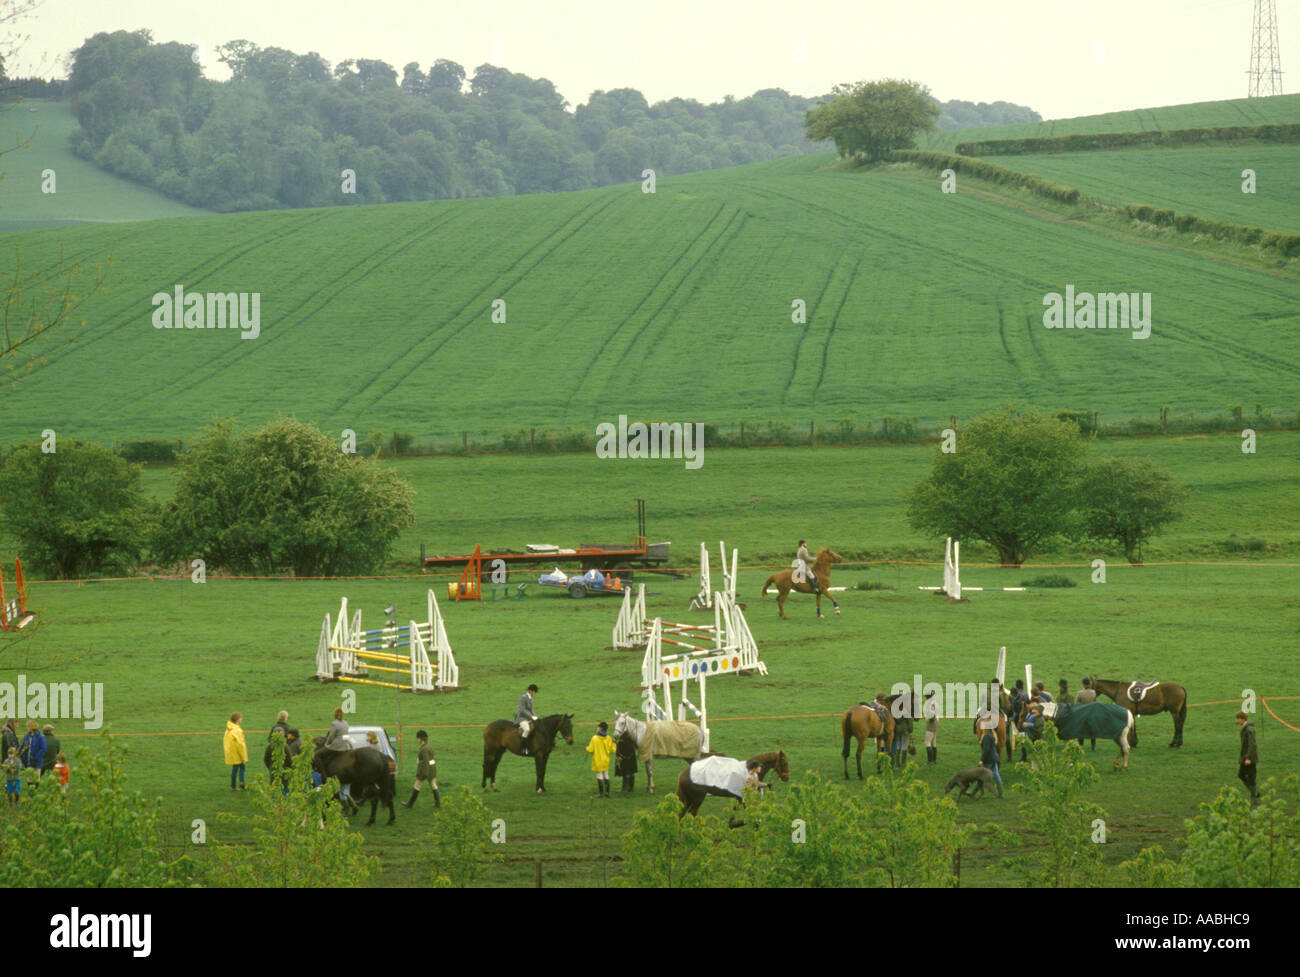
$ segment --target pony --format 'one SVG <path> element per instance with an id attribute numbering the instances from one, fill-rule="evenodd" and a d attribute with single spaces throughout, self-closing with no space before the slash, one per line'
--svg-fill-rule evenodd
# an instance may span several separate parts
<path id="1" fill-rule="evenodd" d="M 1180 748 L 1183 744 L 1183 729 L 1186 717 L 1187 695 L 1184 686 L 1170 682 L 1162 682 L 1149 687 L 1146 692 L 1136 703 L 1131 699 L 1129 691 L 1132 683 L 1099 679 L 1093 675 L 1091 682 L 1098 693 L 1106 696 L 1135 715 L 1154 715 L 1166 711 L 1172 714 L 1174 725 L 1174 737 L 1168 746 Z M 1131 746 L 1137 747 L 1136 723 L 1134 721 Z"/>
<path id="2" fill-rule="evenodd" d="M 553 714 L 536 721 L 528 743 L 529 752 L 525 753 L 519 728 L 510 720 L 499 719 L 486 726 L 483 733 L 484 751 L 481 788 L 486 791 L 490 779 L 492 791 L 496 791 L 495 773 L 500 760 L 507 750 L 519 756 L 532 756 L 535 762 L 536 780 L 536 793 L 545 793 L 544 780 L 549 756 L 554 748 L 557 737 L 562 737 L 567 744 L 572 745 L 574 741 L 572 724 L 573 714 Z"/>
<path id="3" fill-rule="evenodd" d="M 877 753 L 877 773 L 881 772 L 883 755 L 887 755 L 894 736 L 894 719 L 890 710 L 886 708 L 884 720 L 870 704 L 863 702 L 848 709 L 841 718 L 842 752 L 845 779 L 849 779 L 847 761 L 850 751 L 850 739 L 855 736 L 858 741 L 857 758 L 857 770 L 859 779 L 863 779 L 861 760 L 866 741 L 870 738 L 876 739 Z"/>
<path id="4" fill-rule="evenodd" d="M 653 758 L 675 757 L 694 761 L 702 758 L 703 738 L 700 727 L 690 722 L 665 720 L 644 723 L 628 714 L 615 711 L 616 718 L 612 735 L 616 740 L 625 735 L 631 737 L 637 748 L 639 761 L 645 765 L 647 777 L 647 793 L 654 794 Z"/>
<path id="5" fill-rule="evenodd" d="M 1133 713 L 1117 705 L 1097 702 L 1082 705 L 1048 702 L 1042 704 L 1043 716 L 1057 724 L 1059 737 L 1064 740 L 1069 740 L 1090 737 L 1114 739 L 1121 752 L 1114 762 L 1114 770 L 1126 770 L 1128 766 L 1129 739 L 1135 720 Z"/>
<path id="6" fill-rule="evenodd" d="M 696 817 L 705 798 L 709 796 L 732 797 L 743 801 L 742 796 L 724 788 L 697 784 L 690 777 L 692 767 L 688 766 L 679 773 L 676 794 L 683 807 L 679 813 L 679 819 L 689 813 Z M 788 758 L 784 750 L 766 752 L 744 760 L 745 786 L 752 786 L 761 791 L 766 789 L 765 778 L 770 771 L 775 770 L 782 781 L 789 781 Z M 725 761 L 739 766 L 741 761 L 715 755 L 714 759 Z M 740 827 L 743 823 L 733 818 L 729 820 L 729 827 Z"/>
<path id="7" fill-rule="evenodd" d="M 334 777 L 344 784 L 350 784 L 358 797 L 370 797 L 371 813 L 367 826 L 375 824 L 378 804 L 382 801 L 391 814 L 387 825 L 395 824 L 395 810 L 393 802 L 395 787 L 388 759 L 379 750 L 369 747 L 340 751 L 326 748 L 324 737 L 316 737 L 313 741 L 315 748 L 313 755 L 313 768 L 326 779 Z M 360 806 L 353 800 L 353 814 Z"/>
<path id="8" fill-rule="evenodd" d="M 818 552 L 812 568 L 816 576 L 817 592 L 816 613 L 819 618 L 823 617 L 820 606 L 823 593 L 830 599 L 836 614 L 840 615 L 840 607 L 829 591 L 831 565 L 842 561 L 842 557 L 827 547 L 822 547 Z M 781 618 L 788 619 L 784 612 L 784 604 L 788 595 L 792 590 L 803 593 L 813 593 L 813 587 L 807 579 L 794 582 L 795 569 L 791 568 L 769 576 L 762 589 L 760 596 L 765 597 L 769 587 L 774 585 L 777 589 L 778 610 Z"/>

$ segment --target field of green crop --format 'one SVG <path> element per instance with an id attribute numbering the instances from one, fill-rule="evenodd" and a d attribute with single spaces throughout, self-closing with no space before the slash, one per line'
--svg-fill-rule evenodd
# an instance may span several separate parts
<path id="1" fill-rule="evenodd" d="M 67 141 L 77 125 L 66 103 L 29 99 L 9 109 L 0 121 L 6 148 L 13 146 L 16 139 L 28 141 L 31 145 L 8 152 L 0 160 L 0 171 L 4 176 L 0 198 L 0 232 L 30 230 L 87 223 L 138 221 L 203 214 L 208 212 L 175 201 L 151 189 L 112 174 L 72 154 Z M 43 171 L 54 169 L 56 193 L 42 192 Z"/>
<path id="2" fill-rule="evenodd" d="M 1066 154 L 1034 154 L 996 158 L 997 164 L 1072 186 L 1094 199 L 1122 206 L 1133 201 L 1206 218 L 1273 230 L 1300 231 L 1300 189 L 1290 177 L 1300 153 L 1294 146 L 1220 146 L 1179 149 L 1121 150 Z M 1242 193 L 1242 172 L 1248 168 L 1256 173 L 1256 192 Z"/>
<path id="3" fill-rule="evenodd" d="M 935 420 L 985 411 L 1010 399 L 1031 406 L 1096 410 L 1108 416 L 1260 403 L 1289 413 L 1300 400 L 1300 348 L 1260 324 L 1285 324 L 1300 295 L 1298 282 L 1202 256 L 1121 240 L 969 195 L 944 195 L 930 182 L 897 180 L 885 171 L 822 171 L 829 157 L 805 157 L 661 181 L 654 196 L 634 184 L 575 194 L 228 216 L 45 232 L 14 237 L 28 268 L 49 267 L 60 246 L 88 263 L 115 255 L 107 289 L 86 303 L 87 325 L 69 345 L 31 343 L 37 368 L 1 394 L 8 438 L 58 422 L 59 434 L 109 440 L 152 436 L 191 437 L 216 413 L 255 424 L 288 410 L 329 430 L 400 430 L 435 438 L 515 427 L 586 428 L 621 415 L 718 423 L 866 419 L 892 412 Z M 1047 331 L 1042 324 L 1043 296 L 1069 284 L 1082 291 L 1150 291 L 1154 312 L 1152 336 L 1139 342 L 1126 332 Z M 249 341 L 230 330 L 155 329 L 151 296 L 188 290 L 259 293 L 262 334 Z M 807 325 L 790 322 L 796 300 L 807 303 Z M 495 300 L 506 302 L 506 323 L 491 321 Z"/>
<path id="4" fill-rule="evenodd" d="M 1067 119 L 931 133 L 918 140 L 918 148 L 952 152 L 958 143 L 975 139 L 985 140 L 1101 133 L 1295 123 L 1300 121 L 1300 95 L 1281 95 L 1265 98 L 1240 99 L 1129 110 Z"/>

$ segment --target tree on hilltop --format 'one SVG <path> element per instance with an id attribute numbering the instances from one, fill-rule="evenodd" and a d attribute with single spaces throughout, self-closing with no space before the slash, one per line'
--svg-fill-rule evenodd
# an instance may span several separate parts
<path id="1" fill-rule="evenodd" d="M 832 92 L 835 98 L 808 111 L 806 118 L 807 137 L 813 141 L 833 140 L 841 157 L 862 157 L 870 161 L 880 160 L 890 150 L 913 147 L 917 131 L 932 131 L 940 112 L 927 87 L 917 82 L 898 79 L 885 79 L 880 81 L 835 86 Z"/>

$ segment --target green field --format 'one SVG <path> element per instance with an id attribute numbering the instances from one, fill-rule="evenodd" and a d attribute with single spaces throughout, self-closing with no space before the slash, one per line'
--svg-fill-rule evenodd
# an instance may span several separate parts
<path id="1" fill-rule="evenodd" d="M 918 139 L 918 148 L 952 152 L 959 143 L 969 141 L 1085 134 L 1293 123 L 1300 122 L 1300 95 L 1280 95 L 1263 98 L 1239 99 L 1129 110 L 1067 119 L 931 133 Z"/>
<path id="2" fill-rule="evenodd" d="M 204 214 L 208 212 L 171 199 L 147 187 L 116 176 L 71 153 L 68 137 L 78 126 L 66 103 L 29 99 L 9 109 L 0 121 L 6 149 L 23 139 L 31 145 L 8 152 L 0 160 L 0 173 L 5 174 L 0 189 L 0 232 L 30 230 L 86 223 L 137 221 Z M 48 169 L 55 170 L 56 193 L 42 193 L 43 172 Z"/>
<path id="3" fill-rule="evenodd" d="M 1125 241 L 971 194 L 942 195 L 933 181 L 895 179 L 888 170 L 834 171 L 819 155 L 661 181 L 655 196 L 630 185 L 564 195 L 251 214 L 18 235 L 26 268 L 49 267 L 61 246 L 88 264 L 114 254 L 107 290 L 86 303 L 87 325 L 73 342 L 30 343 L 35 369 L 3 393 L 7 439 L 60 421 L 60 434 L 108 441 L 137 437 L 191 437 L 216 413 L 260 423 L 288 410 L 329 430 L 399 430 L 434 439 L 519 427 L 587 429 L 620 415 L 717 423 L 869 419 L 893 412 L 933 421 L 982 412 L 1012 399 L 1028 406 L 1093 410 L 1110 417 L 1172 409 L 1216 412 L 1235 402 L 1291 412 L 1300 401 L 1300 346 L 1278 338 L 1292 327 L 1300 284 L 1288 278 L 1143 241 Z M 1043 296 L 1071 284 L 1084 291 L 1150 291 L 1155 317 L 1151 337 L 1043 329 Z M 156 330 L 151 295 L 186 290 L 260 293 L 261 336 L 248 342 L 229 330 Z M 792 301 L 807 302 L 808 325 L 791 324 Z M 507 302 L 507 323 L 490 321 L 495 299 Z"/>
<path id="4" fill-rule="evenodd" d="M 1096 200 L 1122 206 L 1131 202 L 1145 203 L 1206 218 L 1273 230 L 1300 231 L 1300 189 L 1291 178 L 1298 155 L 1296 147 L 1254 145 L 1141 150 L 1126 150 L 996 157 L 997 164 L 1072 186 Z M 1242 193 L 1242 171 L 1251 168 L 1256 174 L 1256 193 Z"/>

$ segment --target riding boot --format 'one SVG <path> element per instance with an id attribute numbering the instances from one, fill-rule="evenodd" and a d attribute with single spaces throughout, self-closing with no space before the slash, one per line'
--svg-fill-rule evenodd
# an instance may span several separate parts
<path id="1" fill-rule="evenodd" d="M 440 801 L 440 793 L 438 789 L 434 788 L 432 792 L 436 809 L 440 809 L 441 806 Z"/>
<path id="2" fill-rule="evenodd" d="M 603 798 L 604 794 L 603 783 L 598 777 L 597 782 L 598 792 L 596 796 Z"/>
<path id="3" fill-rule="evenodd" d="M 419 790 L 413 790 L 410 799 L 406 802 L 402 802 L 402 806 L 408 808 L 413 808 L 415 802 L 418 800 L 419 794 Z"/>

